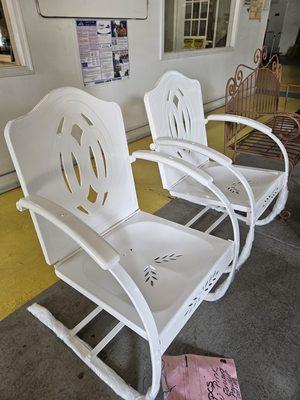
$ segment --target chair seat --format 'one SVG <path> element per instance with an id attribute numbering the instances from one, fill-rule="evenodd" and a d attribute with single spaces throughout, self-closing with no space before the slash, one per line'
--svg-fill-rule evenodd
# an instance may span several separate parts
<path id="1" fill-rule="evenodd" d="M 135 282 L 144 296 L 154 316 L 163 346 L 166 348 L 231 262 L 233 254 L 233 245 L 231 241 L 224 240 L 177 224 L 143 212 L 139 211 L 104 236 L 107 241 L 120 253 L 121 257 L 120 263 Z M 102 270 L 84 251 L 80 251 L 55 268 L 56 274 L 62 279 L 145 338 L 146 334 L 142 323 L 130 300 L 109 271 Z"/>
<path id="2" fill-rule="evenodd" d="M 276 196 L 282 188 L 284 180 L 284 176 L 282 172 L 257 168 L 240 166 L 234 166 L 247 180 L 253 191 L 255 200 L 257 217 L 261 215 L 266 208 Z M 248 212 L 250 208 L 249 199 L 243 186 L 235 175 L 234 175 L 226 168 L 213 161 L 210 161 L 200 168 L 214 178 L 215 183 L 227 197 L 234 209 L 239 211 Z M 207 188 L 199 184 L 190 177 L 185 177 L 173 186 L 170 190 L 171 195 L 202 205 L 221 206 L 220 202 L 214 194 Z"/>

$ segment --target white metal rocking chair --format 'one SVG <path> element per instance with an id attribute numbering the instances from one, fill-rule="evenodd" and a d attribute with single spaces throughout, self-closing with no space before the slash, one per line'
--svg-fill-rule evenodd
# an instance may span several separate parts
<path id="1" fill-rule="evenodd" d="M 18 201 L 17 208 L 21 211 L 28 209 L 31 214 L 47 263 L 55 266 L 55 272 L 63 280 L 95 303 L 97 308 L 70 331 L 46 309 L 34 303 L 28 310 L 53 331 L 105 382 L 119 395 L 125 399 L 154 399 L 159 391 L 161 372 L 161 356 L 203 300 L 216 300 L 224 295 L 234 276 L 239 250 L 239 227 L 234 210 L 225 196 L 214 184 L 210 176 L 186 162 L 162 153 L 150 151 L 137 151 L 129 156 L 121 112 L 118 104 L 102 101 L 76 88 L 61 88 L 51 92 L 28 114 L 8 123 L 5 130 L 5 136 L 25 197 Z M 172 167 L 213 192 L 229 215 L 233 226 L 234 241 L 221 239 L 166 220 L 139 210 L 130 163 L 137 159 L 149 160 Z M 100 360 L 98 354 L 118 333 L 125 325 L 149 342 L 152 365 L 152 384 L 145 396 L 130 387 L 109 367 Z M 76 335 L 77 333 L 104 309 L 121 322 L 93 349 Z M 217 281 L 229 267 L 230 272 L 226 280 L 214 288 Z"/>
<path id="2" fill-rule="evenodd" d="M 249 224 L 249 229 L 245 244 L 240 255 L 237 265 L 238 269 L 250 255 L 254 234 L 255 225 L 263 225 L 272 221 L 284 208 L 288 194 L 287 185 L 289 169 L 288 155 L 284 146 L 281 142 L 272 132 L 271 128 L 259 122 L 244 117 L 232 115 L 209 115 L 206 120 L 204 116 L 201 88 L 199 81 L 190 79 L 175 71 L 169 71 L 163 75 L 154 88 L 145 95 L 145 104 L 154 143 L 151 145 L 151 149 L 161 151 L 191 163 L 200 171 L 205 172 L 213 178 L 215 184 L 226 196 L 235 210 L 237 218 Z M 257 129 L 269 137 L 280 147 L 285 166 L 284 172 L 233 165 L 231 159 L 207 146 L 206 125 L 210 121 L 223 121 L 236 122 Z M 163 187 L 168 190 L 172 196 L 205 206 L 203 210 L 187 223 L 189 227 L 211 208 L 224 213 L 206 232 L 211 232 L 226 218 L 227 214 L 217 198 L 203 186 L 197 184 L 187 175 L 164 164 L 159 164 L 159 166 Z M 277 197 L 276 202 L 271 213 L 263 219 L 259 219 L 270 204 Z"/>

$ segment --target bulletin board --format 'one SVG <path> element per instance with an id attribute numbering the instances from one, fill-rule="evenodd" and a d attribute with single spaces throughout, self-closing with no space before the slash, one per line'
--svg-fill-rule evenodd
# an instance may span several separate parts
<path id="1" fill-rule="evenodd" d="M 46 18 L 92 18 L 115 19 L 146 19 L 148 14 L 148 0 L 36 0 L 37 8 L 40 15 Z"/>

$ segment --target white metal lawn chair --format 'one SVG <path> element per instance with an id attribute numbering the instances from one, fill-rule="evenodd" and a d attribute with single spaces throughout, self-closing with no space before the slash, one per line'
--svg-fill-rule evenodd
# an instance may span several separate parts
<path id="1" fill-rule="evenodd" d="M 234 276 L 239 250 L 239 229 L 235 213 L 228 200 L 214 184 L 210 176 L 186 162 L 162 153 L 150 151 L 136 151 L 129 157 L 121 111 L 117 104 L 99 100 L 77 88 L 61 88 L 51 92 L 28 114 L 8 123 L 5 129 L 5 136 L 25 197 L 18 201 L 17 208 L 21 211 L 29 209 L 47 263 L 55 266 L 56 275 L 96 304 L 96 309 L 70 331 L 46 309 L 34 303 L 28 310 L 53 331 L 104 381 L 119 395 L 125 399 L 154 399 L 159 391 L 161 372 L 161 356 L 203 300 L 216 300 L 224 295 Z M 226 209 L 232 221 L 234 240 L 224 240 L 166 220 L 139 210 L 133 178 L 131 164 L 135 159 L 144 159 L 171 166 L 212 191 Z M 149 342 L 152 365 L 152 384 L 145 397 L 129 386 L 109 367 L 100 360 L 98 354 L 118 333 L 125 325 Z M 76 334 L 104 309 L 121 322 L 93 349 Z M 219 278 L 230 266 L 230 272 L 226 280 L 214 288 Z"/>
<path id="2" fill-rule="evenodd" d="M 205 120 L 201 88 L 199 81 L 190 79 L 175 71 L 169 71 L 163 75 L 154 88 L 145 95 L 145 104 L 153 140 L 151 149 L 161 151 L 191 163 L 200 171 L 205 172 L 213 178 L 215 184 L 226 196 L 235 210 L 237 218 L 249 224 L 249 229 L 245 244 L 242 250 L 237 264 L 238 268 L 243 264 L 250 254 L 254 235 L 255 225 L 263 225 L 272 221 L 284 208 L 288 194 L 287 185 L 289 169 L 288 155 L 284 146 L 268 126 L 248 118 L 232 115 L 210 115 Z M 210 121 L 225 121 L 236 122 L 257 129 L 269 137 L 280 147 L 285 166 L 284 172 L 243 166 L 232 165 L 232 160 L 223 154 L 209 147 L 207 143 L 206 124 Z M 223 207 L 213 193 L 208 191 L 206 187 L 197 184 L 187 175 L 164 164 L 158 163 L 163 186 L 172 196 L 205 206 L 203 210 L 187 223 L 189 227 L 210 209 L 224 211 Z M 227 216 L 226 211 L 206 232 L 212 232 Z M 276 198 L 276 203 L 269 215 L 261 219 L 260 218 L 270 204 Z"/>

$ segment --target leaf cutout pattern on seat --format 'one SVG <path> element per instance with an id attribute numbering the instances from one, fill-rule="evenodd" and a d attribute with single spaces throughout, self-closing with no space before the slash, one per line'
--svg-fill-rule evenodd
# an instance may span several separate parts
<path id="1" fill-rule="evenodd" d="M 150 265 L 147 265 L 144 269 L 144 275 L 145 283 L 147 283 L 151 285 L 153 287 L 158 281 L 158 275 L 157 270 L 154 266 Z"/>
<path id="2" fill-rule="evenodd" d="M 172 254 L 161 256 L 156 257 L 154 260 L 155 263 L 158 264 L 164 263 L 172 261 L 176 261 L 179 257 L 183 257 L 181 256 L 183 255 L 179 254 L 172 253 Z"/>
<path id="3" fill-rule="evenodd" d="M 206 292 L 210 291 L 210 290 L 215 283 L 219 274 L 219 271 L 215 271 L 207 280 L 202 288 L 202 291 Z"/>
<path id="4" fill-rule="evenodd" d="M 279 193 L 279 189 L 280 188 L 276 187 L 273 192 L 266 197 L 264 201 L 264 206 L 270 202 L 270 200 L 272 201 L 277 195 Z"/>
<path id="5" fill-rule="evenodd" d="M 185 316 L 191 313 L 196 306 L 199 300 L 199 298 L 198 297 L 194 297 L 191 301 L 189 305 L 188 306 L 187 310 L 185 311 L 184 316 Z"/>
<path id="6" fill-rule="evenodd" d="M 228 191 L 233 194 L 238 195 L 240 194 L 240 187 L 243 187 L 242 183 L 239 181 L 233 181 L 227 188 Z M 248 183 L 251 184 L 252 184 L 252 182 L 249 178 Z"/>
<path id="7" fill-rule="evenodd" d="M 219 274 L 219 271 L 214 271 L 214 272 L 205 282 L 197 296 L 196 296 L 191 300 L 184 313 L 184 317 L 190 315 L 194 310 L 204 299 L 206 295 L 212 288 L 216 282 L 218 278 Z"/>

